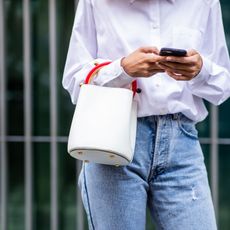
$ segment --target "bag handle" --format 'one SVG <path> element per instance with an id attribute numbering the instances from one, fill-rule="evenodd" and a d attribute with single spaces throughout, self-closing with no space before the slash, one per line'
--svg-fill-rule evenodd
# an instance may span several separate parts
<path id="1" fill-rule="evenodd" d="M 96 63 L 95 62 L 95 67 L 89 72 L 86 78 L 84 83 L 86 84 L 90 84 L 90 83 L 95 76 L 103 67 L 108 65 L 112 63 L 113 62 L 105 62 L 100 64 Z M 135 79 L 132 83 L 132 87 L 131 88 L 133 92 L 133 95 L 134 97 L 137 91 L 137 82 Z"/>

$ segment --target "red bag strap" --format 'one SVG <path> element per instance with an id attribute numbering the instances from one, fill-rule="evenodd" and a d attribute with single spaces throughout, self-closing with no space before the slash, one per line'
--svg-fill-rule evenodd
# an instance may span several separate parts
<path id="1" fill-rule="evenodd" d="M 106 62 L 99 64 L 95 63 L 95 67 L 89 72 L 86 78 L 84 83 L 86 84 L 90 84 L 90 83 L 95 76 L 103 67 L 108 65 L 112 63 L 110 62 Z M 134 96 L 135 96 L 137 89 L 137 82 L 135 79 L 132 83 L 132 87 L 131 88 L 133 92 Z"/>

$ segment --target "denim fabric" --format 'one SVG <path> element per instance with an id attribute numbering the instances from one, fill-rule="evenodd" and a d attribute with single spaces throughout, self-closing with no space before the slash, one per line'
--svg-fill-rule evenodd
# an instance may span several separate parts
<path id="1" fill-rule="evenodd" d="M 217 230 L 214 212 L 203 154 L 198 140 L 197 131 L 193 122 L 181 114 L 173 114 L 175 115 L 154 116 L 138 118 L 137 137 L 134 158 L 131 164 L 127 166 L 118 167 L 91 163 L 84 163 L 79 177 L 78 183 L 87 215 L 90 230 L 144 230 L 146 222 L 146 207 L 148 206 L 157 229 L 176 230 Z"/>

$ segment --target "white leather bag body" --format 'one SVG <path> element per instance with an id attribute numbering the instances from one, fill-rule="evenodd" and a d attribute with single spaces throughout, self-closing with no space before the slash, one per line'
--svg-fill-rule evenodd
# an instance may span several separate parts
<path id="1" fill-rule="evenodd" d="M 68 152 L 73 157 L 86 162 L 91 162 L 110 165 L 116 165 L 116 166 L 129 164 L 133 159 L 136 137 L 137 115 L 137 106 L 136 102 L 133 98 L 133 91 L 128 89 L 120 88 L 114 88 L 85 84 L 84 83 L 81 87 L 79 96 L 72 122 L 68 142 Z"/>

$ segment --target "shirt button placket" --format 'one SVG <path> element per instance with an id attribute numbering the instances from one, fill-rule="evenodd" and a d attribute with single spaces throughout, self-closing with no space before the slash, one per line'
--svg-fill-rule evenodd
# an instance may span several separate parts
<path id="1" fill-rule="evenodd" d="M 151 33 L 152 37 L 151 40 L 153 41 L 152 44 L 152 45 L 158 47 L 159 49 L 161 44 L 160 37 L 160 4 L 159 0 L 154 0 L 156 1 L 151 1 L 151 13 L 152 11 L 151 20 Z"/>

